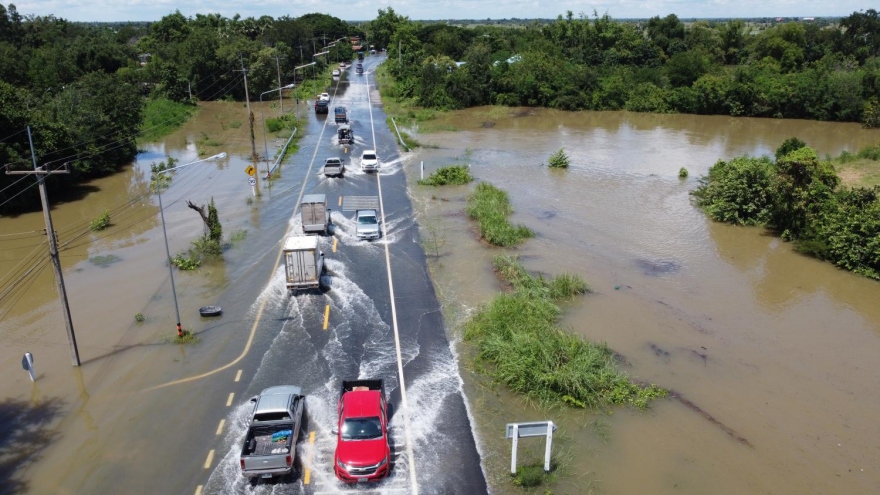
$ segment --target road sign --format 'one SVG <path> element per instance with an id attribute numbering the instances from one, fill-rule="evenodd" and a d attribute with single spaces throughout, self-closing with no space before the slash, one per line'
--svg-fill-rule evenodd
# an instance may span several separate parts
<path id="1" fill-rule="evenodd" d="M 32 354 L 30 352 L 26 352 L 23 357 L 22 361 L 22 365 L 24 370 L 28 371 L 32 382 L 35 381 L 35 374 L 33 364 L 34 362 Z"/>
<path id="2" fill-rule="evenodd" d="M 254 177 L 254 176 L 256 172 L 256 168 L 252 165 L 248 165 L 245 171 L 249 176 Z"/>
<path id="3" fill-rule="evenodd" d="M 255 186 L 256 184 L 256 179 L 253 177 L 249 177 L 248 180 L 248 184 L 252 186 Z"/>
<path id="4" fill-rule="evenodd" d="M 557 429 L 556 425 L 551 421 L 541 421 L 535 422 L 516 423 L 518 436 L 520 438 L 542 436 L 546 436 L 548 432 L 548 426 L 552 427 L 553 432 Z M 507 424 L 505 433 L 507 439 L 513 438 L 514 432 L 513 424 Z"/>

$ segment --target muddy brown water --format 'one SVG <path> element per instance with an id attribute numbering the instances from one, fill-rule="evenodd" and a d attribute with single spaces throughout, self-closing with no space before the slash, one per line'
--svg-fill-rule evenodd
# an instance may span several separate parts
<path id="1" fill-rule="evenodd" d="M 528 225 L 538 235 L 512 251 L 493 249 L 477 242 L 473 224 L 462 213 L 469 187 L 427 188 L 411 184 L 422 222 L 438 232 L 442 245 L 431 267 L 453 331 L 460 333 L 460 323 L 479 304 L 500 290 L 489 268 L 495 253 L 517 253 L 530 271 L 551 275 L 566 272 L 582 275 L 596 292 L 565 305 L 562 326 L 595 341 L 603 341 L 627 359 L 626 372 L 636 379 L 672 389 L 700 411 L 673 400 L 660 400 L 647 412 L 619 409 L 595 413 L 537 408 L 493 385 L 474 370 L 468 349 L 462 347 L 462 370 L 492 483 L 498 493 L 518 493 L 508 479 L 510 444 L 502 438 L 506 422 L 551 419 L 561 426 L 554 448 L 563 468 L 550 488 L 555 493 L 880 493 L 877 384 L 880 374 L 880 284 L 793 252 L 790 245 L 757 228 L 741 228 L 711 222 L 690 204 L 688 193 L 716 160 L 743 155 L 771 155 L 783 140 L 796 135 L 823 155 L 857 150 L 880 141 L 880 133 L 849 124 L 715 117 L 483 108 L 452 113 L 428 126 L 458 130 L 419 133 L 418 140 L 436 148 L 424 148 L 410 157 L 408 170 L 414 182 L 425 163 L 425 174 L 444 164 L 469 164 L 474 175 L 507 191 L 514 206 L 513 222 Z M 573 163 L 567 171 L 550 170 L 541 164 L 563 147 Z M 521 441 L 526 463 L 542 462 L 542 440 Z M 677 178 L 681 166 L 690 171 L 688 180 Z"/>
<path id="2" fill-rule="evenodd" d="M 760 230 L 713 224 L 689 204 L 688 191 L 718 158 L 771 153 L 786 137 L 799 136 L 823 156 L 878 143 L 880 134 L 853 125 L 783 120 L 480 108 L 449 114 L 442 124 L 458 131 L 421 133 L 419 139 L 434 146 L 408 155 L 409 181 L 417 179 L 421 160 L 428 171 L 450 163 L 470 164 L 475 175 L 508 191 L 516 212 L 511 220 L 529 225 L 539 235 L 516 250 L 529 270 L 550 274 L 572 271 L 588 279 L 595 293 L 565 305 L 564 326 L 593 340 L 604 341 L 628 360 L 627 372 L 637 379 L 673 389 L 712 417 L 715 422 L 673 400 L 660 401 L 648 412 L 617 409 L 604 413 L 538 409 L 486 382 L 472 367 L 467 349 L 461 348 L 461 366 L 488 473 L 497 493 L 516 493 L 505 473 L 510 458 L 502 427 L 509 421 L 552 419 L 561 425 L 554 449 L 564 466 L 553 493 L 875 493 L 880 491 L 877 381 L 880 376 L 880 285 L 792 252 L 791 247 Z M 111 462 L 132 462 L 122 445 L 103 452 L 115 433 L 129 427 L 114 406 L 127 390 L 139 390 L 175 374 L 168 370 L 189 365 L 185 347 L 173 359 L 157 344 L 174 326 L 157 206 L 153 197 L 130 202 L 146 193 L 149 164 L 171 154 L 184 163 L 225 150 L 227 160 L 193 167 L 164 197 L 172 253 L 185 249 L 202 222 L 181 201 L 208 202 L 210 195 L 195 193 L 208 182 L 215 199 L 242 205 L 222 215 L 227 233 L 246 223 L 259 226 L 260 214 L 241 189 L 246 176 L 221 181 L 222 170 L 247 166 L 250 148 L 240 104 L 207 105 L 185 128 L 147 149 L 138 162 L 123 172 L 91 183 L 95 190 L 76 203 L 54 205 L 53 218 L 62 243 L 69 241 L 62 258 L 84 368 L 73 372 L 50 267 L 0 305 L 0 390 L 4 403 L 39 405 L 49 400 L 63 400 L 58 443 L 42 451 L 39 466 L 20 465 L 10 479 L 26 478 L 31 493 L 69 493 L 47 473 L 61 473 L 68 484 L 87 490 L 90 478 L 112 475 Z M 468 187 L 425 189 L 412 184 L 411 191 L 421 211 L 420 222 L 437 227 L 442 245 L 431 267 L 454 334 L 460 320 L 499 289 L 489 266 L 497 251 L 480 244 L 463 212 Z M 0 277 L 15 272 L 42 240 L 43 217 L 38 213 L 0 219 L 0 234 L 21 234 L 0 238 Z M 191 311 L 228 288 L 226 269 L 221 265 L 175 279 L 185 319 L 200 324 Z M 128 228 L 74 238 L 104 208 Z M 570 170 L 552 171 L 540 165 L 561 146 L 573 158 Z M 33 386 L 20 367 L 21 353 L 34 352 L 39 380 Z M 521 459 L 534 462 L 543 454 L 541 441 L 522 441 Z M 123 271 L 102 266 L 108 254 L 118 255 Z M 247 255 L 233 251 L 228 254 L 240 266 Z M 144 463 L 143 471 L 160 469 L 160 460 Z M 690 170 L 690 179 L 678 180 L 680 166 Z M 135 312 L 148 316 L 144 324 L 133 321 Z M 173 411 L 174 396 L 160 399 Z M 210 144 L 214 139 L 228 143 L 223 149 Z M 147 493 L 149 486 L 129 487 Z"/>

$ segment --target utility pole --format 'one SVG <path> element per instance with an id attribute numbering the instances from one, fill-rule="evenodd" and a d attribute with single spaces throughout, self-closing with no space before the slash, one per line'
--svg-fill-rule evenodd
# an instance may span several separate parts
<path id="1" fill-rule="evenodd" d="M 276 60 L 276 64 L 278 81 L 278 87 L 280 88 L 282 87 L 281 83 L 280 68 L 280 64 L 278 56 L 277 49 L 275 55 Z M 281 90 L 279 90 L 280 111 L 282 116 L 284 115 L 283 106 L 283 95 Z"/>
<path id="2" fill-rule="evenodd" d="M 252 159 L 256 160 L 258 157 L 255 146 L 254 121 L 254 116 L 250 109 L 249 100 L 249 96 L 247 84 L 247 76 L 246 78 L 247 71 L 243 65 L 243 56 L 241 59 L 241 71 L 244 77 L 244 85 L 246 100 L 246 104 L 248 115 L 248 119 L 250 127 L 250 135 L 252 146 Z"/>
<path id="3" fill-rule="evenodd" d="M 72 361 L 73 366 L 80 366 L 80 362 L 69 305 L 57 248 L 57 243 L 49 209 L 47 193 L 45 186 L 45 176 L 51 174 L 68 174 L 69 170 L 48 170 L 44 167 L 38 167 L 30 127 L 27 128 L 34 169 L 34 171 L 5 171 L 9 175 L 36 175 L 38 184 L 46 228 L 50 254 L 61 299 L 63 316 L 68 336 Z"/>

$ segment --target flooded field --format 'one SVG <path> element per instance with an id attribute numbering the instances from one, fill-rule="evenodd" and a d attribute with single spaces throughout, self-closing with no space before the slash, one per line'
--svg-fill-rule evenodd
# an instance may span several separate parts
<path id="1" fill-rule="evenodd" d="M 566 305 L 563 326 L 592 340 L 603 341 L 626 358 L 625 370 L 634 378 L 673 390 L 685 400 L 661 400 L 649 411 L 615 410 L 592 413 L 568 410 L 543 411 L 490 384 L 472 369 L 472 357 L 462 345 L 461 366 L 488 469 L 496 493 L 518 493 L 508 479 L 510 443 L 502 438 L 505 422 L 552 419 L 561 425 L 554 449 L 562 465 L 553 493 L 721 493 L 874 493 L 880 491 L 878 428 L 879 399 L 873 392 L 880 375 L 880 285 L 793 252 L 791 246 L 758 228 L 740 228 L 711 222 L 689 202 L 689 192 L 715 161 L 742 155 L 771 155 L 784 139 L 797 135 L 824 156 L 878 144 L 880 133 L 852 125 L 801 121 L 606 112 L 566 113 L 546 110 L 477 108 L 445 115 L 428 126 L 455 130 L 417 134 L 427 146 L 408 157 L 410 185 L 422 224 L 441 232 L 440 256 L 428 258 L 454 334 L 470 311 L 500 290 L 490 270 L 493 255 L 508 252 L 519 255 L 529 270 L 546 274 L 579 273 L 595 292 Z M 468 164 L 476 178 L 507 190 L 516 212 L 510 220 L 530 226 L 538 236 L 509 252 L 481 245 L 463 210 L 469 187 L 429 188 L 415 185 L 423 161 L 426 175 L 443 164 Z M 543 163 L 562 147 L 573 162 L 569 170 L 549 170 Z M 544 453 L 542 440 L 521 441 L 526 461 L 538 462 Z M 689 179 L 678 179 L 681 166 L 690 170 Z"/>

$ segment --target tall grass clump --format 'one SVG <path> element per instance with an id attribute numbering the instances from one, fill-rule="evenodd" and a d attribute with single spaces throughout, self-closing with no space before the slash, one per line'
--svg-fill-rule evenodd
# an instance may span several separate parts
<path id="1" fill-rule="evenodd" d="M 453 165 L 440 168 L 434 171 L 428 178 L 417 181 L 421 185 L 437 186 L 446 185 L 462 185 L 472 182 L 473 178 L 468 167 L 461 165 Z"/>
<path id="2" fill-rule="evenodd" d="M 285 129 L 292 130 L 298 125 L 296 117 L 294 113 L 290 113 L 279 116 L 267 118 L 265 121 L 267 132 L 278 132 Z"/>
<path id="3" fill-rule="evenodd" d="M 483 182 L 478 184 L 473 192 L 468 198 L 466 211 L 469 216 L 478 222 L 481 236 L 490 244 L 502 247 L 514 246 L 535 235 L 529 228 L 522 225 L 513 226 L 508 222 L 506 217 L 512 214 L 513 210 L 506 192 L 488 183 Z"/>
<path id="4" fill-rule="evenodd" d="M 513 288 L 512 292 L 500 294 L 489 303 L 481 307 L 465 325 L 465 339 L 474 343 L 477 350 L 477 361 L 487 365 L 484 369 L 494 378 L 515 392 L 548 405 L 563 404 L 580 408 L 596 408 L 614 404 L 630 404 L 640 408 L 646 408 L 652 398 L 665 396 L 666 391 L 655 386 L 641 387 L 616 368 L 615 355 L 605 344 L 595 344 L 555 326 L 562 314 L 556 302 L 566 297 L 587 292 L 586 283 L 576 276 L 568 276 L 563 283 L 557 278 L 548 281 L 529 275 L 515 257 L 496 257 L 494 263 L 496 270 Z"/>
<path id="5" fill-rule="evenodd" d="M 143 124 L 142 122 L 141 128 L 140 141 L 148 142 L 157 140 L 171 133 L 182 125 L 198 110 L 197 106 L 190 104 L 176 102 L 163 98 L 149 99 L 145 109 Z"/>

